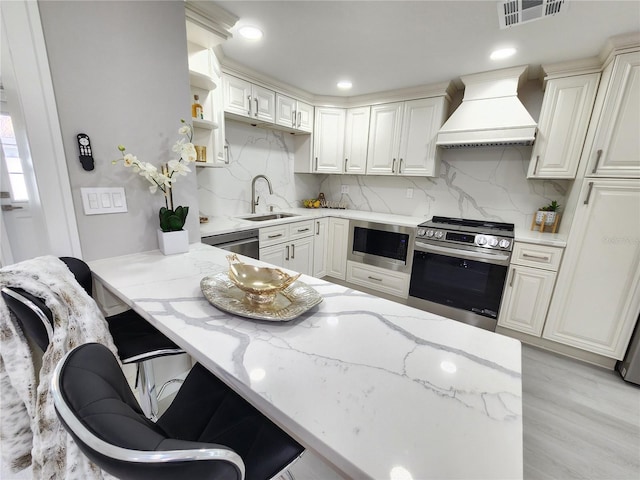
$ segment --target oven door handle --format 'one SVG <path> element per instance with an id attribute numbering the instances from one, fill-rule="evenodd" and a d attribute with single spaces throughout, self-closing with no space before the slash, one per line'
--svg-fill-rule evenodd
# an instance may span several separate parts
<path id="1" fill-rule="evenodd" d="M 510 257 L 510 254 L 490 254 L 478 252 L 472 252 L 463 250 L 431 245 L 416 241 L 415 244 L 415 250 L 420 251 L 443 254 L 452 257 L 471 260 L 490 260 L 492 263 L 508 265 Z"/>

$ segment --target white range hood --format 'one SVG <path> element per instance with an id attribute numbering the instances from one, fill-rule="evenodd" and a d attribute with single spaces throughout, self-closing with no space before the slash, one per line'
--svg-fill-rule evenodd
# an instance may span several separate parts
<path id="1" fill-rule="evenodd" d="M 537 124 L 517 97 L 517 91 L 520 80 L 526 71 L 528 66 L 511 68 L 460 77 L 465 86 L 464 97 L 461 104 L 453 113 L 439 131 L 436 144 L 444 148 L 510 145 L 531 145 L 534 141 Z"/>

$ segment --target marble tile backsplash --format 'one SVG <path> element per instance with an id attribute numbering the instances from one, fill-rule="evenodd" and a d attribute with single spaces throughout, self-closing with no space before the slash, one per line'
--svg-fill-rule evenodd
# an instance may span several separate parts
<path id="1" fill-rule="evenodd" d="M 259 180 L 256 188 L 261 201 L 256 210 L 264 213 L 272 205 L 275 210 L 301 206 L 301 199 L 315 197 L 321 190 L 329 201 L 347 201 L 350 209 L 381 212 L 428 218 L 434 215 L 452 216 L 510 222 L 524 228 L 529 228 L 533 213 L 540 207 L 555 199 L 564 206 L 570 181 L 546 180 L 527 180 L 526 175 L 532 147 L 490 147 L 443 150 L 440 174 L 438 178 L 373 176 L 293 174 L 293 137 L 287 133 L 255 127 L 234 121 L 226 121 L 226 136 L 231 163 L 225 168 L 198 168 L 198 191 L 201 214 L 210 215 L 241 215 L 250 213 L 251 193 L 251 180 L 255 175 L 264 174 L 271 180 L 274 194 L 270 195 L 265 181 Z M 341 194 L 342 185 L 348 185 L 349 193 Z M 407 198 L 409 188 L 413 198 Z"/>

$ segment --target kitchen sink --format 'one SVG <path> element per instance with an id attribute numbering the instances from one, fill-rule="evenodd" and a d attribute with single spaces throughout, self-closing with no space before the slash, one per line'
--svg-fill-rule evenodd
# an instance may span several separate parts
<path id="1" fill-rule="evenodd" d="M 298 216 L 297 214 L 281 213 L 272 213 L 270 214 L 266 214 L 257 216 L 239 217 L 242 219 L 250 221 L 257 221 L 255 222 L 273 220 Z"/>

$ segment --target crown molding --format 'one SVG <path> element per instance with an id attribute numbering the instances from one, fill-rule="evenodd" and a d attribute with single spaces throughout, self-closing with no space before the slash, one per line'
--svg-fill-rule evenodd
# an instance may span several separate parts
<path id="1" fill-rule="evenodd" d="M 544 81 L 554 78 L 564 77 L 590 73 L 599 73 L 602 69 L 602 60 L 598 57 L 590 57 L 588 58 L 550 64 L 543 64 L 541 69 L 545 72 Z"/>
<path id="2" fill-rule="evenodd" d="M 630 51 L 634 51 L 640 49 L 640 31 L 632 32 L 619 35 L 609 38 L 599 56 L 602 64 L 603 68 L 612 61 L 615 56 Z"/>
<path id="3" fill-rule="evenodd" d="M 210 2 L 187 0 L 185 3 L 185 16 L 188 21 L 187 25 L 190 23 L 210 34 L 215 35 L 219 39 L 211 38 L 204 38 L 204 46 L 211 48 L 233 36 L 230 31 L 232 27 L 236 24 L 239 18 L 220 7 Z M 199 38 L 203 32 L 199 32 Z"/>

